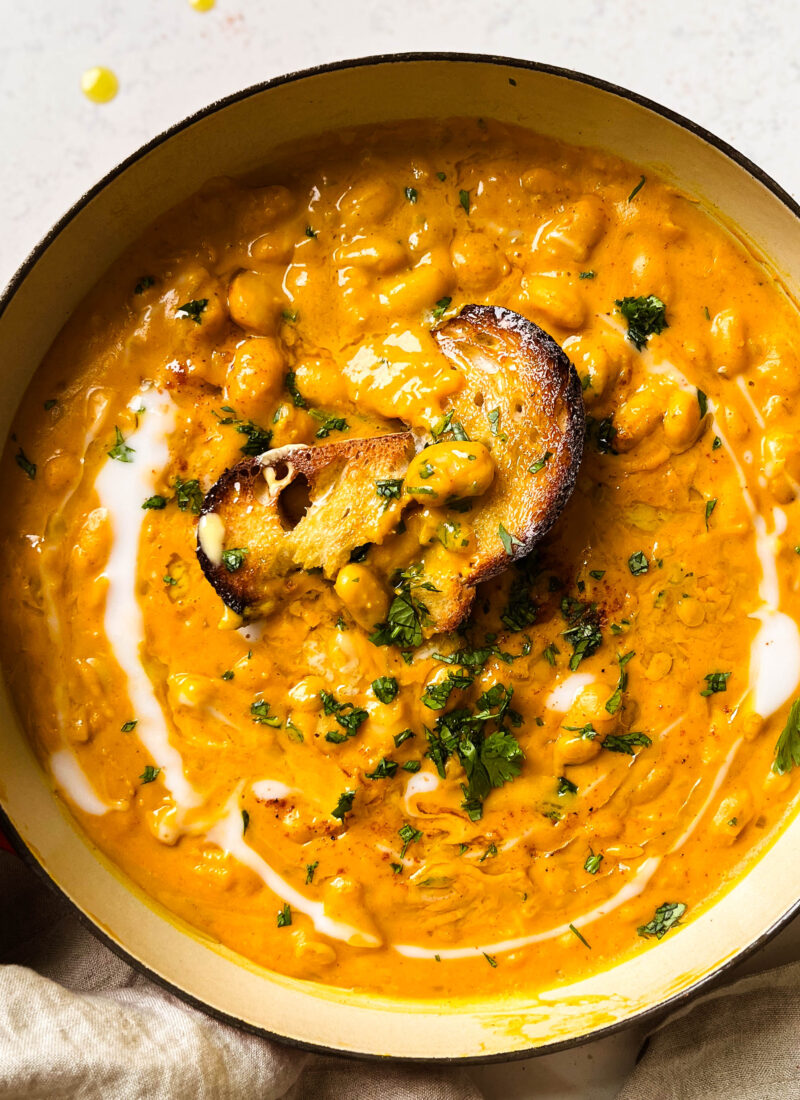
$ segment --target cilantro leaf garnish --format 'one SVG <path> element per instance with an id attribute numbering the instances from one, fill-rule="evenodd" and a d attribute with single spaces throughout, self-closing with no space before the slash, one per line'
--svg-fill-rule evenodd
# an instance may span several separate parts
<path id="1" fill-rule="evenodd" d="M 253 722 L 260 725 L 265 725 L 278 729 L 281 725 L 281 720 L 275 715 L 270 714 L 270 703 L 262 699 L 257 700 L 250 705 L 250 712 Z"/>
<path id="2" fill-rule="evenodd" d="M 284 927 L 292 925 L 292 914 L 290 905 L 287 902 L 278 913 L 277 916 L 277 927 Z"/>
<path id="3" fill-rule="evenodd" d="M 16 464 L 23 470 L 30 480 L 34 480 L 37 472 L 37 465 L 29 460 L 20 446 L 15 457 Z"/>
<path id="4" fill-rule="evenodd" d="M 644 574 L 649 571 L 649 564 L 646 555 L 640 550 L 631 554 L 628 560 L 629 569 L 632 575 L 636 576 Z"/>
<path id="5" fill-rule="evenodd" d="M 228 572 L 236 572 L 242 567 L 245 557 L 248 552 L 247 548 L 230 548 L 222 552 L 222 561 Z"/>
<path id="6" fill-rule="evenodd" d="M 620 670 L 617 688 L 607 701 L 604 708 L 611 714 L 615 714 L 620 705 L 623 693 L 627 686 L 627 671 L 626 666 L 629 661 L 635 656 L 635 652 L 632 651 L 624 655 L 618 654 L 618 661 Z"/>
<path id="7" fill-rule="evenodd" d="M 772 766 L 772 771 L 781 776 L 795 767 L 800 767 L 800 699 L 793 702 L 786 724 L 776 744 L 775 751 L 775 759 Z"/>
<path id="8" fill-rule="evenodd" d="M 146 499 L 142 505 L 142 509 L 147 510 L 162 510 L 166 508 L 167 502 L 167 498 L 157 494 Z"/>
<path id="9" fill-rule="evenodd" d="M 264 429 L 249 420 L 245 421 L 238 418 L 233 408 L 229 406 L 222 406 L 221 412 L 228 414 L 223 417 L 214 412 L 221 425 L 226 426 L 233 426 L 238 433 L 247 436 L 247 442 L 241 446 L 240 450 L 243 455 L 254 457 L 263 453 L 270 448 L 272 437 L 272 430 Z"/>
<path id="10" fill-rule="evenodd" d="M 707 697 L 713 694 L 727 691 L 727 682 L 732 673 L 730 672 L 714 672 L 704 676 L 707 686 L 700 693 L 702 697 Z"/>
<path id="11" fill-rule="evenodd" d="M 601 864 L 604 858 L 603 854 L 599 853 L 595 853 L 591 851 L 584 864 L 584 870 L 588 873 L 594 876 L 598 872 Z"/>
<path id="12" fill-rule="evenodd" d="M 655 295 L 648 296 L 626 297 L 614 301 L 628 324 L 628 338 L 638 350 L 642 350 L 645 346 L 650 335 L 661 333 L 668 325 L 666 318 L 666 308 L 664 302 Z"/>
<path id="13" fill-rule="evenodd" d="M 535 474 L 541 471 L 552 456 L 552 451 L 547 450 L 543 453 L 542 457 L 535 461 L 529 468 L 528 473 Z"/>
<path id="14" fill-rule="evenodd" d="M 115 426 L 115 443 L 107 453 L 109 457 L 118 461 L 129 463 L 133 462 L 132 456 L 136 451 L 127 445 L 123 436 L 118 426 Z"/>
<path id="15" fill-rule="evenodd" d="M 331 812 L 331 816 L 343 822 L 346 814 L 352 811 L 353 802 L 355 797 L 355 791 L 351 790 L 346 790 L 340 795 L 335 807 Z"/>
<path id="16" fill-rule="evenodd" d="M 296 380 L 296 371 L 288 371 L 285 376 L 284 383 L 286 389 L 292 398 L 295 407 L 306 409 L 308 408 L 308 404 L 306 400 L 299 391 Z"/>
<path id="17" fill-rule="evenodd" d="M 395 677 L 387 677 L 381 677 L 372 682 L 372 688 L 374 693 L 381 703 L 387 704 L 391 703 L 397 695 L 399 690 L 399 686 Z"/>
<path id="18" fill-rule="evenodd" d="M 413 827 L 409 824 L 405 823 L 398 832 L 403 844 L 400 855 L 400 859 L 404 858 L 408 848 L 411 844 L 423 839 L 423 833 Z"/>
<path id="19" fill-rule="evenodd" d="M 187 318 L 192 320 L 197 324 L 201 324 L 201 316 L 206 310 L 208 303 L 208 298 L 203 298 L 189 301 L 178 307 L 176 311 L 176 316 L 180 318 Z"/>
<path id="20" fill-rule="evenodd" d="M 656 910 L 653 918 L 646 925 L 640 926 L 637 930 L 639 936 L 645 937 L 654 936 L 659 940 L 673 927 L 678 924 L 679 920 L 687 910 L 687 906 L 680 902 L 666 902 L 659 906 Z"/>
<path id="21" fill-rule="evenodd" d="M 386 779 L 390 779 L 394 777 L 398 769 L 398 763 L 388 758 L 383 757 L 378 764 L 373 772 L 369 773 L 365 773 L 366 778 L 373 780 Z"/>
<path id="22" fill-rule="evenodd" d="M 143 784 L 148 784 L 152 782 L 157 778 L 161 771 L 161 768 L 155 767 L 151 765 L 147 765 L 142 773 L 139 777 Z"/>
<path id="23" fill-rule="evenodd" d="M 635 755 L 634 750 L 634 746 L 649 747 L 652 743 L 650 737 L 640 732 L 631 732 L 631 733 L 615 735 L 609 735 L 605 737 L 602 743 L 603 748 L 614 752 L 626 754 L 631 756 Z"/>
<path id="24" fill-rule="evenodd" d="M 204 496 L 198 480 L 194 479 L 183 481 L 180 477 L 176 476 L 173 487 L 175 491 L 178 508 L 182 511 L 189 511 L 196 516 L 200 514 Z"/>
<path id="25" fill-rule="evenodd" d="M 432 311 L 432 315 L 435 320 L 440 320 L 452 303 L 452 297 L 446 296 L 439 299 Z"/>

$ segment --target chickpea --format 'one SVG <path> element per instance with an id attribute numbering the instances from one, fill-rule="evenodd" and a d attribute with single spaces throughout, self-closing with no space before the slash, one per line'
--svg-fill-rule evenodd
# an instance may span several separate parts
<path id="1" fill-rule="evenodd" d="M 683 598 L 678 601 L 676 608 L 677 615 L 681 622 L 689 628 L 695 628 L 701 625 L 705 619 L 705 609 L 702 603 L 693 598 Z"/>
<path id="2" fill-rule="evenodd" d="M 298 361 L 294 368 L 297 388 L 310 406 L 339 407 L 347 403 L 350 397 L 347 379 L 333 359 L 321 356 L 308 356 Z"/>
<path id="3" fill-rule="evenodd" d="M 283 392 L 287 368 L 278 341 L 269 337 L 247 339 L 238 345 L 229 369 L 226 384 L 226 398 L 240 416 L 257 419 L 274 406 Z"/>
<path id="4" fill-rule="evenodd" d="M 653 432 L 662 419 L 664 412 L 659 393 L 646 389 L 641 389 L 632 394 L 630 398 L 621 405 L 613 419 L 616 429 L 615 445 L 621 452 L 630 450 Z"/>
<path id="5" fill-rule="evenodd" d="M 583 298 L 572 285 L 557 277 L 542 275 L 528 275 L 523 278 L 519 297 L 521 308 L 543 315 L 545 319 L 565 329 L 574 330 L 580 328 L 585 320 L 586 308 Z"/>
<path id="6" fill-rule="evenodd" d="M 454 276 L 448 253 L 442 250 L 425 254 L 411 271 L 395 277 L 392 281 L 381 285 L 378 302 L 392 313 L 414 313 L 419 314 L 430 307 L 451 290 L 454 284 Z"/>
<path id="7" fill-rule="evenodd" d="M 718 372 L 729 377 L 740 373 L 748 364 L 748 344 L 745 324 L 741 317 L 732 310 L 728 309 L 721 311 L 714 316 L 710 330 L 713 350 Z"/>
<path id="8" fill-rule="evenodd" d="M 337 955 L 333 946 L 308 936 L 304 930 L 298 930 L 293 936 L 295 956 L 306 964 L 317 967 L 326 967 L 332 965 L 337 960 Z"/>
<path id="9" fill-rule="evenodd" d="M 606 221 L 602 200 L 594 195 L 585 195 L 555 221 L 539 241 L 539 251 L 556 259 L 562 258 L 570 261 L 581 262 L 585 261 L 605 231 Z"/>
<path id="10" fill-rule="evenodd" d="M 407 258 L 405 250 L 400 242 L 389 236 L 377 234 L 371 234 L 356 238 L 351 244 L 341 246 L 334 251 L 334 262 L 339 267 L 356 266 L 382 274 L 391 274 L 406 266 Z"/>
<path id="11" fill-rule="evenodd" d="M 505 256 L 485 234 L 480 232 L 458 234 L 452 244 L 450 252 L 453 265 L 460 284 L 466 291 L 485 292 L 495 287 L 510 272 L 510 265 Z"/>
<path id="12" fill-rule="evenodd" d="M 696 395 L 677 388 L 670 398 L 663 419 L 665 438 L 672 451 L 679 453 L 689 448 L 696 440 L 700 433 L 702 421 L 699 405 Z"/>
<path id="13" fill-rule="evenodd" d="M 358 563 L 349 563 L 339 571 L 334 586 L 335 591 L 346 608 L 358 624 L 370 632 L 376 624 L 385 620 L 389 607 L 389 596 L 383 584 L 368 566 Z"/>
<path id="14" fill-rule="evenodd" d="M 410 463 L 405 478 L 405 492 L 423 501 L 440 502 L 452 497 L 458 498 L 479 496 L 486 492 L 494 479 L 495 467 L 491 454 L 486 446 L 479 442 L 465 442 L 449 441 L 432 445 L 419 453 Z"/>
<path id="15" fill-rule="evenodd" d="M 671 655 L 665 652 L 656 652 L 652 657 L 644 673 L 650 681 L 656 681 L 664 678 L 670 672 L 673 662 Z"/>
<path id="16" fill-rule="evenodd" d="M 589 761 L 598 755 L 602 747 L 600 738 L 582 736 L 577 730 L 573 731 L 564 730 L 559 734 L 554 747 L 554 761 L 556 770 L 560 771 L 561 765 L 581 764 Z"/>
<path id="17" fill-rule="evenodd" d="M 229 286 L 228 295 L 228 308 L 232 318 L 241 328 L 259 335 L 272 335 L 276 333 L 281 313 L 285 303 L 279 282 L 257 272 L 243 271 L 236 275 Z"/>
<path id="18" fill-rule="evenodd" d="M 361 885 L 351 878 L 340 875 L 326 883 L 323 888 L 323 903 L 325 915 L 355 929 L 347 942 L 353 946 L 362 947 L 376 947 L 382 945 L 383 939 L 365 902 Z"/>

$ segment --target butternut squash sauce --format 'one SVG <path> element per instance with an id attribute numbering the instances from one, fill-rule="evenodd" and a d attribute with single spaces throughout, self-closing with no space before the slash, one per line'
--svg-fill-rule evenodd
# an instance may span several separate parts
<path id="1" fill-rule="evenodd" d="M 407 997 L 479 996 L 568 982 L 672 935 L 741 874 L 770 840 L 797 795 L 800 770 L 773 771 L 774 751 L 800 676 L 798 505 L 800 433 L 797 313 L 762 267 L 693 200 L 627 163 L 489 121 L 402 124 L 334 135 L 289 153 L 254 181 L 215 181 L 158 223 L 109 271 L 59 335 L 24 399 L 3 461 L 7 497 L 2 522 L 3 663 L 19 709 L 41 760 L 89 837 L 158 902 L 248 958 L 287 975 Z M 464 633 L 432 640 L 408 654 L 370 641 L 370 625 L 386 613 L 386 594 L 370 583 L 369 559 L 344 567 L 335 586 L 317 573 L 295 574 L 272 616 L 243 625 L 206 583 L 195 558 L 196 514 L 203 492 L 245 453 L 300 442 L 441 426 L 442 403 L 462 382 L 434 346 L 430 327 L 468 301 L 510 306 L 549 331 L 563 345 L 582 378 L 589 423 L 586 454 L 573 500 L 539 553 L 482 588 Z M 493 700 L 518 748 L 491 764 L 498 785 L 475 807 L 459 753 L 437 753 L 437 739 L 458 707 L 478 728 Z M 402 554 L 438 537 L 447 551 L 470 516 L 445 509 L 434 521 L 409 520 Z M 656 296 L 667 324 L 641 337 L 620 301 Z M 489 479 L 494 430 L 488 411 L 474 476 Z"/>

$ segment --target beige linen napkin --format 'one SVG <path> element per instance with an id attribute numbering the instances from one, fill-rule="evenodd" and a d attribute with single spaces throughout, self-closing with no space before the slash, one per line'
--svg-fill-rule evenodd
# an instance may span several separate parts
<path id="1" fill-rule="evenodd" d="M 12 855 L 0 851 L 0 1028 L 0 1100 L 314 1100 L 481 1100 L 482 1095 L 464 1070 L 404 1067 L 313 1056 L 215 1022 L 147 981 L 96 940 L 69 909 Z M 800 1100 L 800 963 L 720 989 L 670 1020 L 651 1036 L 647 1050 L 618 1100 Z M 537 1095 L 533 1062 L 531 1099 Z"/>

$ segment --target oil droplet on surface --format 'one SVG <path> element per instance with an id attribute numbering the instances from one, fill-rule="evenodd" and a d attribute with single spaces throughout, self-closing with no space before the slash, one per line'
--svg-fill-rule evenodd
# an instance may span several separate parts
<path id="1" fill-rule="evenodd" d="M 190 5 L 195 11 L 202 12 L 208 12 L 214 8 L 216 0 L 189 0 Z"/>
<path id="2" fill-rule="evenodd" d="M 117 77 L 110 69 L 98 66 L 86 70 L 81 77 L 81 89 L 89 100 L 98 104 L 106 103 L 110 101 L 116 96 L 119 86 Z"/>

